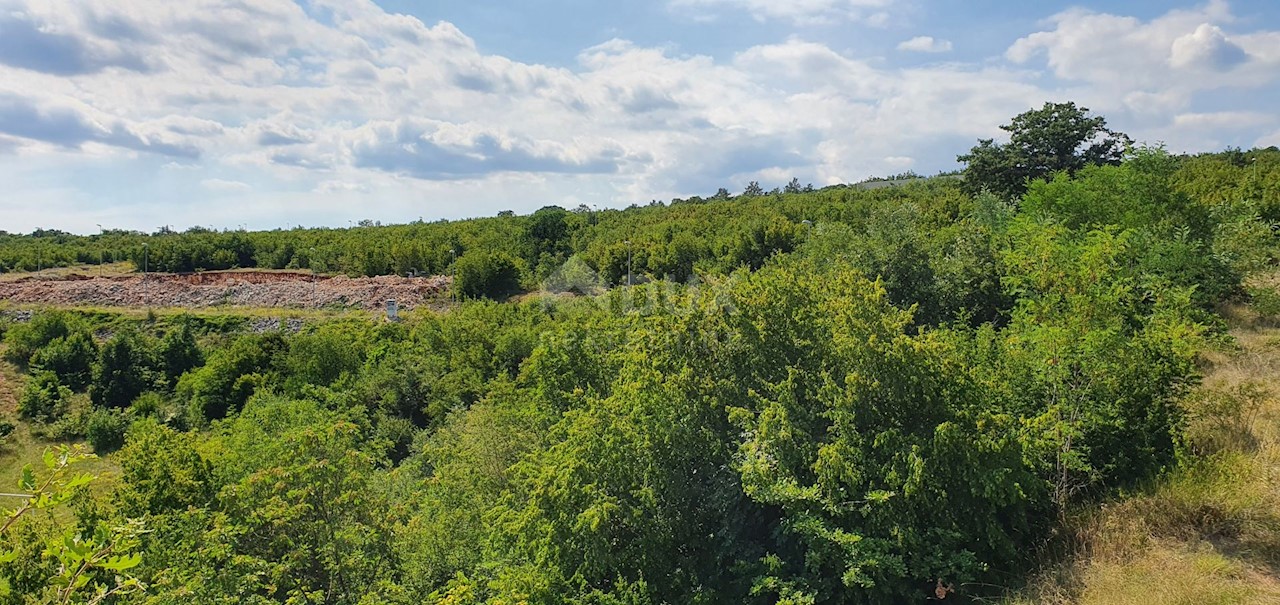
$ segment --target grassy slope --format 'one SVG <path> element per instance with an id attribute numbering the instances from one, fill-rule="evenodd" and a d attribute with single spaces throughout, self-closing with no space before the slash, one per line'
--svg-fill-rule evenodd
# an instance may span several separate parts
<path id="1" fill-rule="evenodd" d="M 17 401 L 24 384 L 24 379 L 16 367 L 4 361 L 0 361 L 0 419 L 7 418 L 11 420 L 15 419 L 17 415 Z M 4 345 L 0 343 L 0 356 L 4 350 Z"/>
<path id="2" fill-rule="evenodd" d="M 1232 308 L 1225 312 L 1238 348 L 1207 354 L 1204 385 L 1188 399 L 1188 443 L 1198 452 L 1186 464 L 1140 492 L 1095 509 L 1077 512 L 1068 523 L 1068 556 L 1037 578 L 1028 588 L 1006 601 L 1010 605 L 1038 603 L 1093 605 L 1182 604 L 1280 604 L 1280 324 L 1265 320 L 1247 308 Z"/>
<path id="3" fill-rule="evenodd" d="M 0 419 L 7 419 L 15 423 L 16 428 L 12 434 L 0 441 L 0 492 L 15 492 L 23 467 L 29 463 L 39 474 L 44 468 L 42 457 L 47 448 L 56 447 L 57 443 L 46 441 L 33 435 L 27 422 L 18 420 L 17 413 L 17 400 L 25 381 L 19 369 L 6 361 L 0 360 Z M 78 466 L 78 472 L 88 472 L 100 478 L 90 485 L 92 491 L 99 494 L 108 492 L 119 475 L 119 467 L 108 456 L 83 463 Z M 16 502 L 0 499 L 0 509 L 10 509 Z M 4 346 L 0 345 L 0 354 Z"/>

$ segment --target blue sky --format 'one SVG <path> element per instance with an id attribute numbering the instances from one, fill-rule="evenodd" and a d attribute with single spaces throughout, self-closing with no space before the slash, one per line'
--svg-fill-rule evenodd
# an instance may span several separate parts
<path id="1" fill-rule="evenodd" d="M 341 226 L 365 218 L 389 222 L 492 215 L 507 208 L 524 213 L 548 204 L 612 207 L 741 189 L 753 179 L 770 189 L 796 177 L 819 186 L 912 170 L 925 174 L 956 168 L 955 158 L 1016 114 L 1049 101 L 1076 100 L 1136 139 L 1183 152 L 1280 143 L 1280 3 L 1268 0 L 1020 2 L 989 0 L 664 0 L 638 1 L 534 0 L 513 3 L 392 0 L 0 0 L 0 230 L 25 233 L 39 226 L 88 233 L 104 228 Z"/>

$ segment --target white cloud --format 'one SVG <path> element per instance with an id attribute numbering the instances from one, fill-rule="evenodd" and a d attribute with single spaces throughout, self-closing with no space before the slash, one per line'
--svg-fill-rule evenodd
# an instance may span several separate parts
<path id="1" fill-rule="evenodd" d="M 371 191 L 371 187 L 368 184 L 349 181 L 337 180 L 328 180 L 320 183 L 315 187 L 314 192 L 321 194 L 360 193 L 367 193 Z"/>
<path id="2" fill-rule="evenodd" d="M 953 48 L 951 41 L 940 39 L 936 39 L 930 36 L 918 36 L 899 43 L 896 49 L 904 51 L 931 53 L 943 53 L 950 52 Z"/>
<path id="3" fill-rule="evenodd" d="M 1272 33 L 1229 35 L 1221 28 L 1235 21 L 1225 0 L 1213 0 L 1192 10 L 1173 10 L 1150 21 L 1076 8 L 1058 14 L 1047 21 L 1052 28 L 1022 37 L 1009 47 L 1005 56 L 1014 63 L 1029 64 L 1043 56 L 1054 77 L 1087 85 L 1091 106 L 1101 110 L 1122 109 L 1139 114 L 1154 115 L 1185 110 L 1197 92 L 1227 87 L 1264 88 L 1280 80 L 1280 50 L 1271 47 L 1279 41 Z"/>
<path id="4" fill-rule="evenodd" d="M 1277 121 L 1276 115 L 1266 113 L 1249 111 L 1221 111 L 1223 112 L 1189 113 L 1183 113 L 1175 116 L 1173 122 L 1176 127 L 1198 129 L 1230 129 L 1253 128 L 1273 123 Z"/>
<path id="5" fill-rule="evenodd" d="M 892 18 L 888 10 L 894 6 L 892 0 L 793 0 L 787 1 L 765 0 L 668 0 L 668 6 L 679 12 L 690 14 L 703 20 L 712 19 L 722 11 L 744 11 L 759 21 L 784 20 L 803 25 L 813 25 L 830 24 L 848 21 L 859 22 L 875 27 L 886 27 Z"/>
<path id="6" fill-rule="evenodd" d="M 1280 61 L 1280 33 L 1234 31 L 1224 4 L 1171 13 L 1150 21 L 1076 10 L 1056 15 L 1045 29 L 1014 42 L 1006 54 L 1016 68 L 998 62 L 937 64 L 906 70 L 800 37 L 742 48 L 723 59 L 615 40 L 582 50 L 571 67 L 551 67 L 486 53 L 457 26 L 387 13 L 368 0 L 309 0 L 304 9 L 289 0 L 131 0 L 0 0 L 0 29 L 21 22 L 25 46 L 0 40 L 0 152 L 21 161 L 0 163 L 0 180 L 28 188 L 12 197 L 43 198 L 40 182 L 58 182 L 56 199 L 92 207 L 94 195 L 68 195 L 61 185 L 86 165 L 128 166 L 121 174 L 155 183 L 132 210 L 138 221 L 201 224 L 214 220 L 296 223 L 298 213 L 344 221 L 377 206 L 378 212 L 455 217 L 522 208 L 511 200 L 575 200 L 615 205 L 740 188 L 750 180 L 779 185 L 794 176 L 817 185 L 857 181 L 867 176 L 946 167 L 977 138 L 999 135 L 997 124 L 1046 100 L 1078 100 L 1106 114 L 1116 108 L 1153 117 L 1153 126 L 1133 135 L 1175 139 L 1166 128 L 1196 133 L 1179 144 L 1220 141 L 1205 134 L 1213 129 L 1256 134 L 1275 125 L 1231 105 L 1204 108 L 1192 102 L 1195 92 L 1274 81 Z M 886 0 L 804 0 L 788 3 L 753 0 L 674 0 L 672 8 L 685 11 L 742 11 L 765 21 L 873 20 L 898 6 Z M 950 42 L 924 37 L 902 42 L 903 50 L 946 50 Z M 1033 71 L 1042 56 L 1050 72 L 1073 88 L 1057 88 Z M 236 205 L 200 203 L 237 192 Z M 1245 57 L 1231 69 L 1204 70 L 1231 63 L 1233 47 Z"/>
<path id="7" fill-rule="evenodd" d="M 210 178 L 199 181 L 201 186 L 211 191 L 232 193 L 249 191 L 253 188 L 248 184 L 240 181 L 215 178 Z"/>
<path id="8" fill-rule="evenodd" d="M 1247 60 L 1247 56 L 1244 50 L 1230 41 L 1219 27 L 1202 22 L 1192 33 L 1181 36 L 1173 41 L 1171 50 L 1170 63 L 1174 68 L 1192 68 L 1220 70 L 1228 70 Z"/>

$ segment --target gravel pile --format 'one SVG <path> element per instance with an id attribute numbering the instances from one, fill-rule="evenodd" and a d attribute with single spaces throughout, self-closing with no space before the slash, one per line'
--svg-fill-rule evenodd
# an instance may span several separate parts
<path id="1" fill-rule="evenodd" d="M 296 333 L 300 331 L 304 324 L 303 320 L 296 318 L 289 318 L 285 319 L 275 318 L 260 318 L 251 322 L 249 326 L 250 331 L 259 334 L 282 330 L 292 333 Z"/>
<path id="2" fill-rule="evenodd" d="M 448 290 L 449 278 L 440 276 L 410 278 L 394 276 L 381 276 L 369 278 L 321 277 L 303 273 L 260 272 L 210 272 L 188 275 L 153 274 L 148 276 L 96 277 L 75 276 L 59 279 L 30 278 L 0 283 L 0 299 L 21 303 L 40 303 L 60 305 L 94 305 L 120 307 L 201 307 L 224 306 L 297 308 L 309 309 L 339 307 L 373 310 L 383 308 L 387 299 L 395 299 L 401 309 L 409 309 L 440 297 Z"/>

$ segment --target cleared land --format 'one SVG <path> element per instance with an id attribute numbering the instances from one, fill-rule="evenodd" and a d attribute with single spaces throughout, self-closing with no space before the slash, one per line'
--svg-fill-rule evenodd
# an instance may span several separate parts
<path id="1" fill-rule="evenodd" d="M 387 276 L 352 278 L 343 276 L 329 277 L 297 272 L 227 271 L 186 274 L 167 274 L 98 276 L 77 274 L 35 275 L 0 281 L 0 300 L 21 304 L 45 304 L 63 306 L 143 307 L 148 306 L 194 308 L 226 306 L 316 309 L 338 307 L 374 310 L 383 306 L 388 299 L 395 299 L 401 308 L 409 309 L 442 299 L 450 284 L 448 276 L 410 277 Z"/>

